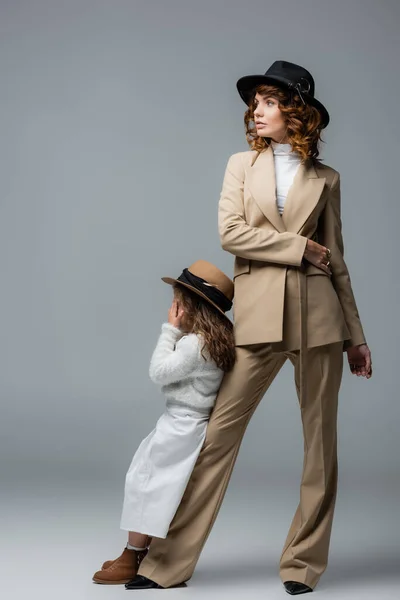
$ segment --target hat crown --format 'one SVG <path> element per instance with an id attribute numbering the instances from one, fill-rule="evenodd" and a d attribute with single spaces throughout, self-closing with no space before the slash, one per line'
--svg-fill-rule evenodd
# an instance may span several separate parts
<path id="1" fill-rule="evenodd" d="M 285 79 L 290 87 L 294 87 L 300 83 L 301 91 L 307 93 L 314 98 L 315 90 L 315 82 L 310 72 L 302 66 L 286 61 L 275 61 L 265 73 L 266 76 L 271 77 L 277 77 Z"/>
<path id="2" fill-rule="evenodd" d="M 198 260 L 183 270 L 178 278 L 164 277 L 160 278 L 169 285 L 181 285 L 202 297 L 212 305 L 230 322 L 230 320 L 225 313 L 231 309 L 233 304 L 234 290 L 234 282 L 218 268 L 210 262 L 203 260 Z"/>
<path id="3" fill-rule="evenodd" d="M 325 107 L 315 96 L 315 84 L 314 79 L 310 72 L 302 66 L 286 61 L 279 60 L 274 62 L 263 75 L 259 74 L 243 76 L 237 82 L 236 87 L 243 101 L 249 106 L 251 101 L 254 96 L 256 88 L 261 85 L 273 85 L 297 93 L 303 103 L 312 105 L 318 110 L 322 118 L 320 127 L 325 128 L 328 124 L 330 120 L 329 113 Z"/>
<path id="4" fill-rule="evenodd" d="M 234 294 L 234 285 L 232 280 L 228 277 L 217 267 L 208 261 L 202 260 L 198 260 L 188 267 L 188 269 L 192 274 L 205 280 L 206 282 L 215 287 L 221 292 L 231 301 L 232 301 Z"/>

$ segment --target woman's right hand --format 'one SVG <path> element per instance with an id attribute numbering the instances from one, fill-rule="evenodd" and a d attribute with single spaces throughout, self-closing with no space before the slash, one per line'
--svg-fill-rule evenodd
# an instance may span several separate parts
<path id="1" fill-rule="evenodd" d="M 326 272 L 326 273 L 330 275 L 333 273 L 329 267 L 330 262 L 330 250 L 324 246 L 308 238 L 307 242 L 303 257 L 310 263 Z"/>

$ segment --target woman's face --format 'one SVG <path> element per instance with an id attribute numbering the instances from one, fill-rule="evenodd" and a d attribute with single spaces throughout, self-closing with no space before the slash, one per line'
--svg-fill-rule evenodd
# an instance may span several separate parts
<path id="1" fill-rule="evenodd" d="M 258 136 L 271 138 L 276 142 L 283 143 L 287 143 L 286 132 L 286 125 L 284 121 L 283 116 L 279 108 L 278 100 L 272 96 L 257 93 L 255 99 L 254 120 Z"/>

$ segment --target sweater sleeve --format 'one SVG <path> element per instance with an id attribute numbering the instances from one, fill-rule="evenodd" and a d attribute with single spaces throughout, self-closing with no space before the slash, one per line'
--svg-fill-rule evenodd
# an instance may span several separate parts
<path id="1" fill-rule="evenodd" d="M 169 323 L 163 323 L 161 332 L 155 349 L 151 358 L 149 370 L 149 376 L 154 383 L 161 385 L 165 385 L 179 381 L 195 370 L 199 362 L 199 342 L 196 335 L 183 335 L 183 332 Z"/>

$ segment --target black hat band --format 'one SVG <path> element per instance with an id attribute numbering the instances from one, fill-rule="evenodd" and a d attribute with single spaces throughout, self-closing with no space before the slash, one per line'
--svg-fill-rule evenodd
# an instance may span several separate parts
<path id="1" fill-rule="evenodd" d="M 219 290 L 214 286 L 203 279 L 195 275 L 185 268 L 177 279 L 177 280 L 187 284 L 195 288 L 200 291 L 219 307 L 224 312 L 225 312 L 231 309 L 233 303 Z"/>

